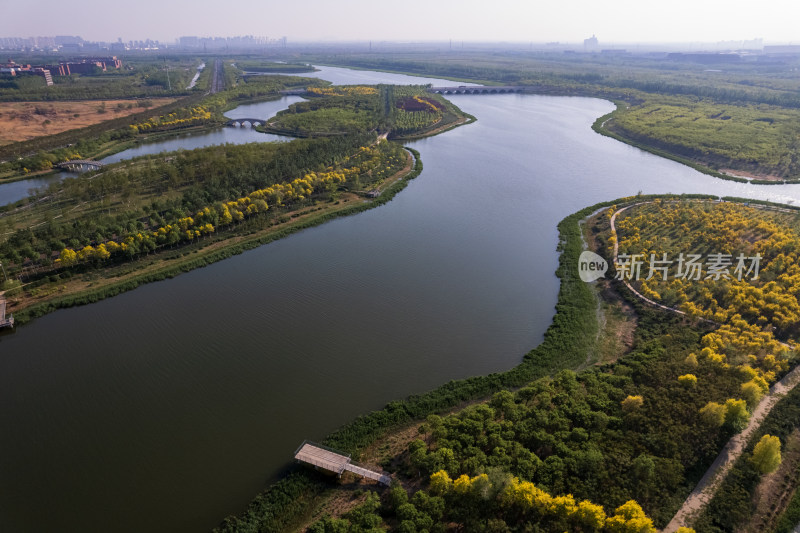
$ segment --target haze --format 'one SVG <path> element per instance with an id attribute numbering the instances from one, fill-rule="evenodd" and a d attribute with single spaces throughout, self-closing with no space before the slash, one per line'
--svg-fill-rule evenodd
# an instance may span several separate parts
<path id="1" fill-rule="evenodd" d="M 776 43 L 799 43 L 800 39 L 796 26 L 798 6 L 792 0 L 714 2 L 691 0 L 675 0 L 657 5 L 636 0 L 601 1 L 581 0 L 558 2 L 499 0 L 409 0 L 389 3 L 372 0 L 309 0 L 302 2 L 263 0 L 238 0 L 222 3 L 210 0 L 176 1 L 145 0 L 124 4 L 95 0 L 59 1 L 53 0 L 27 0 L 7 3 L 3 9 L 5 21 L 15 21 L 2 32 L 11 37 L 58 35 L 79 35 L 88 40 L 109 41 L 151 38 L 169 42 L 182 35 L 215 36 L 237 35 L 286 36 L 292 41 L 355 41 L 359 40 L 430 41 L 463 41 L 577 42 L 596 33 L 601 43 L 650 42 L 710 42 L 759 38 Z"/>

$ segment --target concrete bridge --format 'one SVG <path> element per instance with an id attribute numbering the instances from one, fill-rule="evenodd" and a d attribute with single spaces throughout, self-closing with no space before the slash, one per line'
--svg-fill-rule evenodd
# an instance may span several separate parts
<path id="1" fill-rule="evenodd" d="M 236 127 L 244 127 L 247 123 L 251 127 L 259 126 L 265 124 L 266 120 L 265 119 L 251 118 L 238 118 L 236 119 L 232 119 L 227 122 L 225 126 Z"/>
<path id="2" fill-rule="evenodd" d="M 286 96 L 291 95 L 301 96 L 306 95 L 307 91 L 304 87 L 303 89 L 297 89 L 281 90 L 280 93 L 281 94 Z"/>
<path id="3" fill-rule="evenodd" d="M 428 92 L 440 94 L 495 94 L 518 93 L 522 93 L 527 88 L 523 86 L 452 86 L 448 87 L 431 87 L 427 89 Z"/>
<path id="4" fill-rule="evenodd" d="M 92 170 L 98 170 L 104 166 L 102 162 L 89 160 L 72 160 L 59 163 L 55 167 L 75 172 L 86 172 Z"/>

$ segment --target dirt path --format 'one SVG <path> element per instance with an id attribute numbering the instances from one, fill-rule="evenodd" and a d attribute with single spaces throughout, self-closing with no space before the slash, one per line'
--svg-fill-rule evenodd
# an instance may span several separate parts
<path id="1" fill-rule="evenodd" d="M 699 511 L 710 501 L 721 482 L 733 464 L 742 454 L 749 440 L 778 401 L 794 388 L 800 381 L 800 366 L 794 369 L 771 388 L 769 393 L 763 398 L 754 411 L 746 428 L 740 433 L 731 438 L 695 488 L 690 494 L 676 514 L 663 530 L 664 533 L 672 533 L 682 526 L 688 526 Z"/>
<path id="2" fill-rule="evenodd" d="M 688 526 L 700 511 L 711 499 L 730 468 L 742 454 L 749 440 L 775 405 L 800 382 L 800 366 L 798 366 L 772 387 L 769 392 L 756 407 L 746 428 L 730 439 L 673 518 L 663 530 L 664 533 L 672 533 L 682 526 Z M 630 208 L 651 202 L 640 202 L 625 207 L 615 212 L 610 221 L 611 231 L 615 239 L 613 257 L 613 262 L 618 263 L 618 238 L 615 226 L 616 216 Z M 647 298 L 634 289 L 628 281 L 622 280 L 631 292 L 644 301 L 658 308 L 686 316 L 686 313 L 678 309 L 666 306 Z M 715 322 L 700 318 L 705 322 L 715 324 Z M 780 343 L 789 348 L 788 344 Z"/>

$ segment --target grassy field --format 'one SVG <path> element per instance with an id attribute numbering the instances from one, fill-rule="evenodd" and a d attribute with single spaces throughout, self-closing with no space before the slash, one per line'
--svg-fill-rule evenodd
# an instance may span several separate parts
<path id="1" fill-rule="evenodd" d="M 112 119 L 138 113 L 149 107 L 157 107 L 174 102 L 176 98 L 154 98 L 146 100 L 92 100 L 61 102 L 0 102 L 0 145 L 29 140 L 38 137 L 50 135 L 103 122 Z"/>
<path id="2" fill-rule="evenodd" d="M 765 179 L 800 179 L 800 109 L 783 108 L 766 104 L 722 104 L 706 99 L 649 95 L 644 103 L 620 109 L 606 125 L 614 131 L 700 161 L 711 167 L 730 174 Z"/>

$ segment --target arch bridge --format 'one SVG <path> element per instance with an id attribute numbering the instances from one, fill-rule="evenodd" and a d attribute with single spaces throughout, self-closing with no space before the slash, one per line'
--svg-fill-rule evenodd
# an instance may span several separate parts
<path id="1" fill-rule="evenodd" d="M 92 170 L 98 170 L 104 166 L 104 164 L 98 161 L 88 160 L 71 160 L 56 164 L 55 167 L 75 172 L 86 172 Z"/>
<path id="2" fill-rule="evenodd" d="M 430 87 L 427 91 L 432 93 L 443 94 L 496 94 L 519 93 L 524 92 L 525 88 L 524 86 L 452 86 L 448 87 Z"/>
<path id="3" fill-rule="evenodd" d="M 233 127 L 245 127 L 245 125 L 249 125 L 249 127 L 254 127 L 266 124 L 266 119 L 248 118 L 238 118 L 236 119 L 232 119 L 226 122 L 226 126 Z"/>

